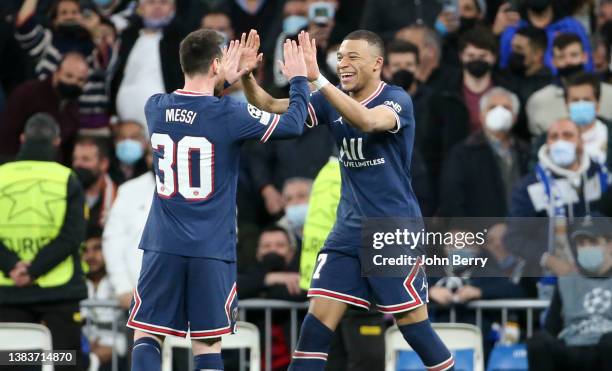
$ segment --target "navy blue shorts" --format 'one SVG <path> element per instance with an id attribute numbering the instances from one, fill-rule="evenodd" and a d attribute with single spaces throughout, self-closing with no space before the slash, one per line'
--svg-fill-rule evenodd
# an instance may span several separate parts
<path id="1" fill-rule="evenodd" d="M 235 263 L 215 259 L 187 257 L 150 251 L 144 251 L 140 275 L 128 321 L 127 326 L 133 329 L 164 336 L 169 335 L 185 337 L 189 330 L 191 339 L 200 339 L 213 338 L 234 332 L 237 315 L 236 267 Z"/>
<path id="2" fill-rule="evenodd" d="M 367 310 L 371 305 L 369 298 L 374 298 L 378 310 L 383 313 L 399 313 L 412 310 L 428 302 L 428 289 L 426 275 L 419 258 L 406 277 L 363 277 L 361 273 L 361 264 L 358 257 L 352 256 L 333 250 L 323 249 L 318 256 L 312 279 L 311 286 L 308 292 L 308 297 L 323 297 L 343 302 Z"/>

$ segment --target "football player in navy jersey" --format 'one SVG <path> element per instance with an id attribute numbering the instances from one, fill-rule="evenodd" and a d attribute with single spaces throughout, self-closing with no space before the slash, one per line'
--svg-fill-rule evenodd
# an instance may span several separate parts
<path id="1" fill-rule="evenodd" d="M 309 126 L 327 125 L 334 135 L 339 148 L 342 180 L 341 198 L 337 211 L 337 220 L 318 257 L 309 292 L 310 302 L 309 312 L 303 323 L 298 343 L 289 370 L 309 371 L 324 370 L 333 333 L 349 305 L 365 309 L 370 307 L 370 297 L 374 297 L 379 312 L 393 314 L 405 339 L 421 358 L 428 370 L 442 371 L 454 369 L 454 358 L 432 328 L 427 315 L 427 284 L 422 262 L 418 258 L 406 277 L 362 277 L 359 256 L 362 220 L 373 217 L 421 217 L 420 210 L 410 183 L 410 166 L 414 139 L 415 125 L 411 99 L 402 88 L 381 82 L 381 70 L 383 66 L 384 46 L 379 36 L 369 31 L 357 30 L 345 37 L 338 51 L 337 73 L 340 79 L 339 87 L 333 86 L 320 74 L 316 58 L 316 42 L 303 32 L 298 36 L 299 45 L 303 47 L 309 79 L 316 89 L 308 106 Z M 242 80 L 248 100 L 258 108 L 277 113 L 286 112 L 289 100 L 273 98 L 258 86 L 251 74 L 244 74 Z M 259 40 L 256 31 L 251 31 L 248 38 L 241 40 L 241 67 L 252 70 L 262 58 L 258 52 Z"/>
<path id="2" fill-rule="evenodd" d="M 155 371 L 161 369 L 161 343 L 166 335 L 185 337 L 189 330 L 196 370 L 224 370 L 221 355 L 221 336 L 233 332 L 236 318 L 236 194 L 240 147 L 243 140 L 257 138 L 264 142 L 271 138 L 283 138 L 301 135 L 306 118 L 309 96 L 303 52 L 294 40 L 284 44 L 284 63 L 280 63 L 284 75 L 290 82 L 290 102 L 287 111 L 281 115 L 270 113 L 228 97 L 216 97 L 226 80 L 231 83 L 238 80 L 245 71 L 238 69 L 240 54 L 238 41 L 232 42 L 224 53 L 220 47 L 223 40 L 217 32 L 210 30 L 198 30 L 188 35 L 180 45 L 180 60 L 185 79 L 185 87 L 168 94 L 158 94 L 151 96 L 144 107 L 153 150 L 156 191 L 139 247 L 144 250 L 142 267 L 127 325 L 135 330 L 132 358 L 132 371 Z"/>

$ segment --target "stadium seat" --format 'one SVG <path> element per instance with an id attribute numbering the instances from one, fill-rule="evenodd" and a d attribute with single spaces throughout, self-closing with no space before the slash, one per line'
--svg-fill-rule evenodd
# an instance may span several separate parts
<path id="1" fill-rule="evenodd" d="M 260 361 L 260 337 L 258 328 L 253 324 L 246 322 L 238 321 L 236 325 L 237 327 L 237 333 L 233 335 L 229 335 L 223 336 L 222 349 L 249 349 L 250 356 L 249 361 L 249 371 L 260 371 L 261 366 Z M 191 341 L 188 336 L 185 338 L 167 336 L 164 341 L 162 353 L 162 371 L 172 371 L 172 352 L 174 348 L 182 348 L 191 349 Z"/>
<path id="2" fill-rule="evenodd" d="M 5 323 L 0 323 L 0 351 L 6 351 L 11 350 L 15 351 L 20 350 L 42 350 L 49 351 L 53 349 L 52 344 L 52 337 L 48 328 L 40 324 L 28 323 L 18 323 L 9 322 Z M 54 365 L 42 365 L 41 371 L 54 371 Z"/>
<path id="3" fill-rule="evenodd" d="M 455 357 L 455 367 L 456 371 L 484 371 L 484 360 L 482 344 L 482 335 L 480 329 L 474 325 L 458 323 L 433 323 L 432 326 L 436 332 L 452 352 Z M 386 362 L 386 371 L 424 371 L 425 367 L 416 354 L 412 351 L 411 347 L 407 344 L 397 326 L 393 326 L 386 331 L 385 336 Z"/>
<path id="4" fill-rule="evenodd" d="M 527 350 L 525 344 L 518 344 L 514 345 L 496 345 L 490 354 L 487 369 L 487 371 L 528 371 Z"/>

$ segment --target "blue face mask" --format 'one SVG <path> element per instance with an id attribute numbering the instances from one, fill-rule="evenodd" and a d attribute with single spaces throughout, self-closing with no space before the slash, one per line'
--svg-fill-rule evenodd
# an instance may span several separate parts
<path id="1" fill-rule="evenodd" d="M 577 255 L 578 264 L 584 269 L 592 273 L 596 273 L 600 270 L 604 263 L 604 251 L 603 247 L 597 246 L 587 246 L 578 248 Z"/>
<path id="2" fill-rule="evenodd" d="M 132 165 L 142 158 L 144 151 L 141 142 L 131 139 L 125 139 L 117 143 L 116 148 L 116 154 L 118 159 L 123 163 L 128 165 Z"/>
<path id="3" fill-rule="evenodd" d="M 563 140 L 559 140 L 551 144 L 549 150 L 549 154 L 552 161 L 557 165 L 561 167 L 565 167 L 571 165 L 575 161 L 576 157 L 576 147 L 574 143 L 567 141 Z"/>
<path id="4" fill-rule="evenodd" d="M 290 223 L 295 227 L 299 228 L 303 227 L 305 222 L 306 216 L 308 209 L 308 204 L 300 204 L 296 205 L 293 205 L 286 207 L 285 214 Z"/>
<path id="5" fill-rule="evenodd" d="M 163 28 L 167 26 L 171 23 L 175 16 L 175 15 L 174 11 L 169 15 L 164 17 L 156 18 L 143 18 L 143 21 L 145 28 L 152 29 L 159 29 Z"/>
<path id="6" fill-rule="evenodd" d="M 300 30 L 308 25 L 308 18 L 301 16 L 295 15 L 291 15 L 283 20 L 283 32 L 289 34 L 297 34 Z"/>
<path id="7" fill-rule="evenodd" d="M 577 101 L 569 104 L 569 109 L 570 119 L 575 123 L 580 126 L 585 126 L 591 124 L 595 120 L 596 116 L 596 110 L 594 102 L 586 101 Z"/>

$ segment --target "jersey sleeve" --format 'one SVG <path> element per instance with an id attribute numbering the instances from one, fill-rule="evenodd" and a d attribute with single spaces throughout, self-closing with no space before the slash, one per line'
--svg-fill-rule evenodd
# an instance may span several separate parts
<path id="1" fill-rule="evenodd" d="M 230 105 L 229 122 L 228 126 L 230 134 L 235 140 L 258 139 L 264 143 L 271 138 L 286 138 L 298 136 L 302 133 L 303 125 L 306 120 L 307 114 L 307 106 L 309 101 L 307 80 L 303 77 L 295 77 L 291 81 L 289 109 L 281 115 L 263 111 L 253 105 L 246 103 L 233 101 Z"/>
<path id="2" fill-rule="evenodd" d="M 329 104 L 328 102 L 320 91 L 316 91 L 310 95 L 310 101 L 308 105 L 308 118 L 306 124 L 310 129 L 321 124 L 328 124 L 327 120 L 329 109 Z"/>
<path id="3" fill-rule="evenodd" d="M 396 120 L 396 124 L 394 128 L 388 131 L 390 133 L 398 133 L 401 129 L 410 125 L 415 125 L 412 100 L 408 94 L 402 89 L 398 88 L 392 90 L 385 98 L 384 103 L 379 106 L 389 109 L 395 116 Z"/>
<path id="4" fill-rule="evenodd" d="M 150 137 L 154 131 L 155 116 L 158 110 L 158 106 L 157 102 L 163 94 L 156 94 L 150 97 L 149 97 L 145 104 L 144 109 L 145 116 L 146 120 L 146 123 L 149 135 Z"/>

